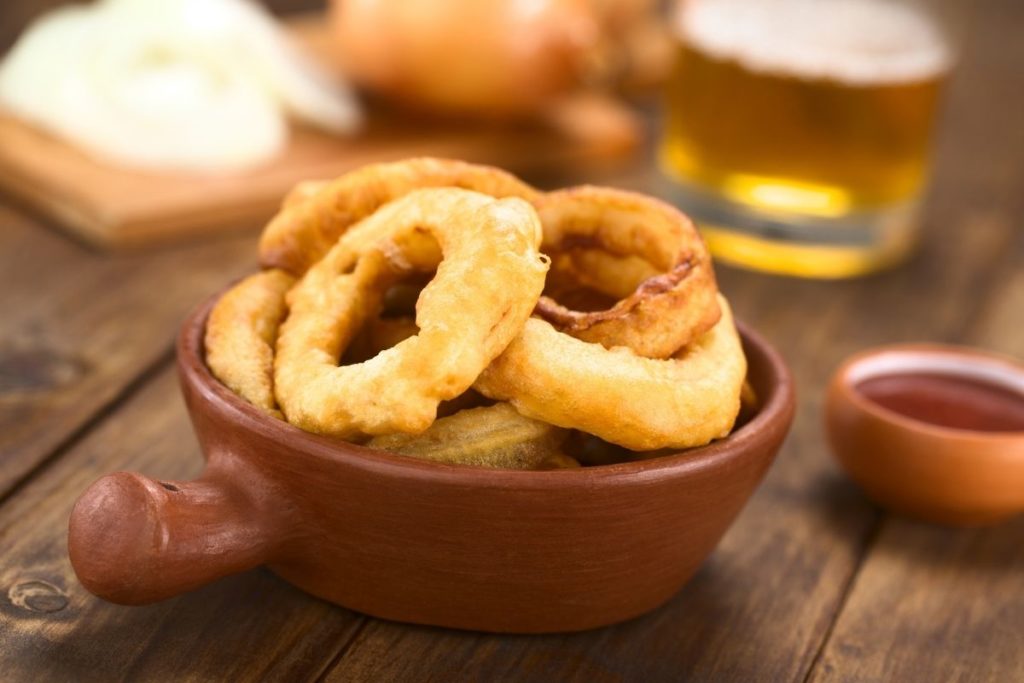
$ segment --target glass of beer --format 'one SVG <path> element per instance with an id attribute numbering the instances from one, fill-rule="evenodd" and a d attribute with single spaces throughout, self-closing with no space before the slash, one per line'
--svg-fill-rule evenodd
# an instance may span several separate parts
<path id="1" fill-rule="evenodd" d="M 676 65 L 668 87 L 666 121 L 660 152 L 663 169 L 675 181 L 669 193 L 700 223 L 709 246 L 720 260 L 766 271 L 821 278 L 850 277 L 886 267 L 905 257 L 916 242 L 918 205 L 928 171 L 930 140 L 940 92 L 952 64 L 952 43 L 944 30 L 942 6 L 919 0 L 681 0 L 674 21 L 679 43 Z"/>

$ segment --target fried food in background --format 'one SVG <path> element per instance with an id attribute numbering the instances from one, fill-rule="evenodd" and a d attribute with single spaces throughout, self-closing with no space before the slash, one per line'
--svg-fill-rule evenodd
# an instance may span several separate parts
<path id="1" fill-rule="evenodd" d="M 332 0 L 329 11 L 334 51 L 343 71 L 359 85 L 406 107 L 450 116 L 495 119 L 524 118 L 551 110 L 587 90 L 616 90 L 635 93 L 657 87 L 667 78 L 673 58 L 673 41 L 656 0 L 408 0 L 398 3 L 387 0 Z"/>
<path id="2" fill-rule="evenodd" d="M 206 361 L 214 375 L 231 390 L 264 412 L 279 418 L 283 417 L 277 407 L 273 386 L 273 366 L 278 328 L 286 313 L 285 295 L 294 283 L 294 278 L 285 272 L 274 269 L 255 274 L 241 281 L 222 296 L 212 311 L 207 322 L 205 341 Z"/>
<path id="3" fill-rule="evenodd" d="M 419 189 L 375 212 L 343 236 L 321 261 L 312 267 L 288 295 L 289 314 L 278 335 L 274 380 L 277 399 L 289 422 L 309 431 L 343 438 L 399 432 L 420 433 L 435 420 L 439 403 L 462 394 L 519 332 L 539 298 L 548 266 L 538 250 L 541 228 L 533 206 L 518 198 L 498 199 L 475 192 L 453 188 Z M 415 308 L 418 334 L 360 364 L 337 366 L 359 328 L 380 311 L 385 290 L 405 273 L 435 270 L 436 274 L 420 294 Z"/>
<path id="4" fill-rule="evenodd" d="M 627 94 L 643 94 L 657 89 L 667 81 L 673 64 L 676 41 L 669 28 L 669 21 L 661 11 L 661 0 L 590 0 L 598 12 L 601 29 L 601 37 L 592 60 L 590 80 Z"/>
<path id="5" fill-rule="evenodd" d="M 556 469 L 570 467 L 579 467 L 579 463 L 563 453 L 558 449 L 568 436 L 568 431 L 521 415 L 507 403 L 498 403 L 492 406 L 466 409 L 448 417 L 442 417 L 420 434 L 395 434 L 374 437 L 366 445 L 373 448 L 443 463 L 514 469 Z"/>
<path id="6" fill-rule="evenodd" d="M 541 0 L 528 3 L 506 0 L 404 0 L 400 3 L 389 0 L 331 0 L 330 15 L 336 50 L 346 73 L 359 85 L 407 106 L 448 114 L 502 118 L 535 112 L 553 99 L 576 87 L 582 81 L 590 54 L 597 46 L 600 29 L 595 12 L 586 0 Z"/>

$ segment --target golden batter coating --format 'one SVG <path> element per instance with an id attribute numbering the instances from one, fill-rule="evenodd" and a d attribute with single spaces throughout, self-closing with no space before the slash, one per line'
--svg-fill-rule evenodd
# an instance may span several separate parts
<path id="1" fill-rule="evenodd" d="M 385 204 L 420 188 L 450 187 L 468 189 L 498 198 L 517 197 L 532 201 L 541 193 L 507 172 L 493 167 L 452 160 L 425 157 L 369 165 L 341 176 L 335 180 L 302 183 L 287 197 L 280 211 L 271 220 L 262 234 L 259 245 L 260 262 L 265 267 L 280 268 L 299 276 L 320 259 L 352 225 L 371 214 Z"/>
<path id="2" fill-rule="evenodd" d="M 244 279 L 224 294 L 210 313 L 205 336 L 206 362 L 213 374 L 230 389 L 250 403 L 271 415 L 281 418 L 273 392 L 273 373 L 274 351 L 278 329 L 287 312 L 285 295 L 295 282 L 293 276 L 275 269 L 258 273 Z"/>

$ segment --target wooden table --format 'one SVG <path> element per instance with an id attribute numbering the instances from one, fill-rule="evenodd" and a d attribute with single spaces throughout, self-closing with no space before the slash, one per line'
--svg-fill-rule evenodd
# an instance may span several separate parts
<path id="1" fill-rule="evenodd" d="M 825 449 L 820 412 L 824 381 L 841 358 L 868 345 L 911 339 L 973 344 L 1024 357 L 1024 44 L 1019 35 L 1024 6 L 1016 0 L 976 2 L 972 38 L 950 92 L 927 217 L 927 238 L 916 258 L 900 270 L 862 280 L 833 283 L 790 280 L 720 268 L 721 283 L 741 317 L 763 332 L 787 355 L 799 383 L 800 407 L 794 430 L 767 479 L 698 575 L 665 607 L 632 622 L 588 633 L 538 637 L 492 636 L 383 622 L 312 599 L 262 569 L 225 579 L 197 592 L 150 607 L 128 608 L 102 603 L 79 587 L 66 557 L 66 522 L 75 497 L 93 480 L 116 469 L 138 470 L 159 478 L 195 477 L 202 463 L 177 389 L 170 346 L 178 321 L 200 298 L 253 268 L 255 227 L 245 234 L 140 253 L 109 255 L 90 250 L 6 202 L 0 213 L 0 681 L 225 680 L 578 680 L 1024 681 L 1024 519 L 986 530 L 951 530 L 894 517 L 874 507 L 838 470 Z M 652 187 L 653 166 L 647 160 L 602 180 L 639 188 Z M 557 181 L 574 181 L 588 175 L 581 171 Z"/>

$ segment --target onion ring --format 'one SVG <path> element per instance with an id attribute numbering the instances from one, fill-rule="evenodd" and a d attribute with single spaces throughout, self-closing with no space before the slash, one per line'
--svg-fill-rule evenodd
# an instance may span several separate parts
<path id="1" fill-rule="evenodd" d="M 317 187 L 315 183 L 297 187 L 264 230 L 259 243 L 260 262 L 265 267 L 275 267 L 300 275 L 320 259 L 354 223 L 368 216 L 386 203 L 399 198 L 416 189 L 431 187 L 455 187 L 472 190 L 498 198 L 517 197 L 532 201 L 540 195 L 538 191 L 501 169 L 458 161 L 425 157 L 396 162 L 368 165 Z"/>
<path id="2" fill-rule="evenodd" d="M 224 294 L 213 308 L 208 318 L 205 339 L 206 362 L 214 376 L 240 397 L 274 417 L 283 418 L 277 407 L 273 389 L 274 346 L 279 326 L 287 311 L 285 295 L 295 282 L 292 276 L 280 270 L 268 270 L 247 277 Z"/>
<path id="3" fill-rule="evenodd" d="M 443 463 L 507 469 L 552 469 L 579 466 L 577 462 L 557 449 L 569 434 L 568 430 L 522 416 L 507 403 L 499 403 L 492 406 L 468 409 L 437 420 L 425 431 L 419 435 L 395 434 L 374 437 L 367 443 L 368 447 Z"/>
<path id="4" fill-rule="evenodd" d="M 543 288 L 548 262 L 539 252 L 540 222 L 532 206 L 519 198 L 499 199 L 466 190 L 448 188 L 418 190 L 379 209 L 342 237 L 287 295 L 290 313 L 279 331 L 275 364 L 275 388 L 279 404 L 289 422 L 305 430 L 344 438 L 395 432 L 420 433 L 433 423 L 440 402 L 462 394 L 523 328 Z M 416 305 L 418 334 L 362 363 L 338 367 L 338 362 L 360 327 L 380 310 L 385 289 L 407 273 L 437 269 L 435 277 L 423 288 Z"/>
<path id="5" fill-rule="evenodd" d="M 609 349 L 562 334 L 545 321 L 531 317 L 522 332 L 482 374 L 473 387 L 493 400 L 508 401 L 523 415 L 563 427 L 578 429 L 633 450 L 652 450 L 666 447 L 683 448 L 703 445 L 730 432 L 739 410 L 741 389 L 746 373 L 746 361 L 727 301 L 719 295 L 720 321 L 691 345 L 667 360 L 644 358 L 624 346 Z"/>
<path id="6" fill-rule="evenodd" d="M 569 268 L 581 284 L 621 299 L 611 308 L 599 311 L 574 311 L 543 295 L 535 313 L 559 330 L 584 341 L 600 343 L 607 347 L 626 346 L 645 358 L 667 358 L 716 324 L 720 314 L 716 296 L 717 288 L 708 250 L 690 220 L 673 207 L 647 196 L 619 190 L 585 186 L 549 193 L 535 201 L 544 229 L 543 251 L 553 258 L 556 270 Z M 622 264 L 630 265 L 624 277 Z"/>

